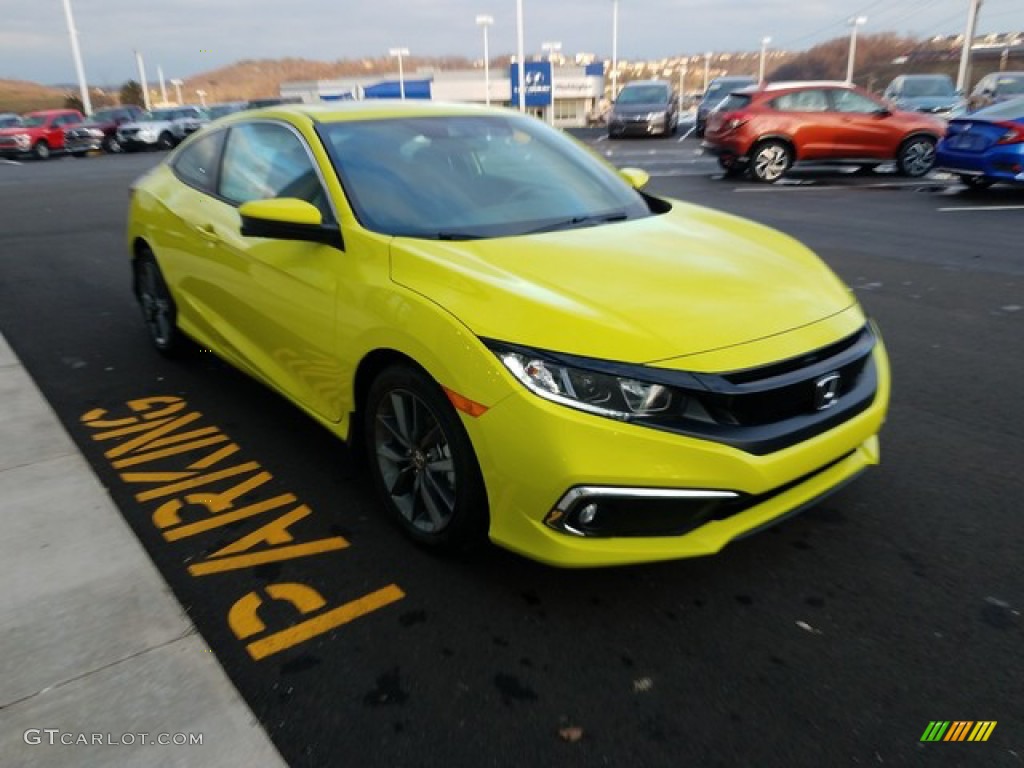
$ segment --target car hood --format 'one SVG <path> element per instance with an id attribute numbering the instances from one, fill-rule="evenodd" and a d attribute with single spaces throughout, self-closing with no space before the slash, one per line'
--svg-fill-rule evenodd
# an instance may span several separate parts
<path id="1" fill-rule="evenodd" d="M 840 313 L 855 303 L 852 294 L 812 252 L 786 235 L 741 218 L 675 201 L 671 213 L 584 229 L 477 241 L 445 242 L 395 238 L 392 243 L 392 279 L 430 299 L 457 317 L 478 336 L 556 351 L 625 362 L 651 363 L 737 345 L 796 329 Z"/>
<path id="2" fill-rule="evenodd" d="M 162 120 L 158 121 L 153 121 L 131 122 L 123 123 L 118 130 L 135 129 L 147 129 L 155 131 L 159 131 L 172 126 L 173 121 L 167 121 Z"/>
<path id="3" fill-rule="evenodd" d="M 613 109 L 614 115 L 624 116 L 645 115 L 654 112 L 665 112 L 668 108 L 664 102 L 656 102 L 645 104 L 631 104 L 622 106 L 616 105 Z"/>
<path id="4" fill-rule="evenodd" d="M 22 134 L 32 134 L 44 130 L 40 127 L 29 127 L 20 126 L 16 127 L 0 128 L 0 136 L 8 136 Z"/>
<path id="5" fill-rule="evenodd" d="M 904 97 L 900 99 L 900 108 L 908 110 L 927 110 L 949 108 L 953 108 L 961 102 L 960 98 L 954 94 L 950 96 L 936 96 Z"/>

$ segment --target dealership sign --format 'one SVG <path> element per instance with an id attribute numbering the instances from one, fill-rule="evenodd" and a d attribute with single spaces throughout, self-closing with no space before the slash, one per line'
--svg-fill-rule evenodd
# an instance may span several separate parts
<path id="1" fill-rule="evenodd" d="M 551 106 L 553 97 L 552 92 L 552 66 L 550 62 L 524 62 L 524 77 L 526 85 L 525 100 L 526 106 Z M 519 101 L 519 66 L 513 63 L 510 67 L 510 75 L 512 87 L 512 103 L 516 105 Z"/>

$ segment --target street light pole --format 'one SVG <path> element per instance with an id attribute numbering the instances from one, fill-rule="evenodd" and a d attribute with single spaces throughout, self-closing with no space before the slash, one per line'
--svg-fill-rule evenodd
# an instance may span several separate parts
<path id="1" fill-rule="evenodd" d="M 704 61 L 705 59 L 704 72 L 704 86 L 703 90 L 706 94 L 709 86 L 710 62 L 712 56 L 712 52 L 705 52 Z"/>
<path id="2" fill-rule="evenodd" d="M 971 54 L 978 13 L 982 4 L 982 0 L 971 0 L 963 42 L 956 89 L 965 94 L 969 88 L 971 58 Z"/>
<path id="3" fill-rule="evenodd" d="M 848 22 L 851 27 L 851 34 L 848 59 L 846 82 L 852 85 L 856 52 L 857 36 L 857 32 L 858 28 L 866 23 L 867 19 L 865 16 L 851 17 Z"/>
<path id="4" fill-rule="evenodd" d="M 483 44 L 484 60 L 485 82 L 485 104 L 490 106 L 490 88 L 489 65 L 489 50 L 488 29 L 494 22 L 493 16 L 487 15 L 478 15 L 475 20 L 477 25 L 483 28 Z"/>
<path id="5" fill-rule="evenodd" d="M 520 112 L 525 112 L 526 106 L 526 86 L 525 82 L 524 47 L 523 10 L 522 0 L 516 0 L 517 26 L 517 69 L 519 89 L 518 98 L 518 107 Z"/>
<path id="6" fill-rule="evenodd" d="M 166 105 L 167 103 L 167 95 L 164 76 L 163 71 L 161 66 L 158 66 L 157 70 L 158 78 L 160 86 L 161 98 L 163 104 Z"/>
<path id="7" fill-rule="evenodd" d="M 176 91 L 177 99 L 177 103 L 179 106 L 183 104 L 182 96 L 181 92 L 181 88 L 184 83 L 182 79 L 177 78 L 173 78 L 170 82 L 174 87 Z"/>
<path id="8" fill-rule="evenodd" d="M 404 57 L 409 55 L 409 49 L 405 48 L 393 48 L 389 49 L 389 55 L 398 58 L 399 75 L 400 95 L 401 100 L 405 100 L 406 96 L 404 79 L 403 58 Z"/>
<path id="9" fill-rule="evenodd" d="M 136 60 L 144 102 L 144 106 L 147 111 L 151 110 L 151 105 L 149 91 L 147 82 L 142 54 L 136 50 L 135 53 Z"/>
<path id="10" fill-rule="evenodd" d="M 613 19 L 612 62 L 612 81 L 611 100 L 614 101 L 617 96 L 618 70 L 618 29 L 619 7 L 619 0 L 613 0 Z"/>
<path id="11" fill-rule="evenodd" d="M 77 38 L 77 31 L 75 27 L 70 0 L 63 0 L 63 3 L 74 62 L 78 79 L 83 108 L 87 116 L 91 115 L 92 107 Z"/>
<path id="12" fill-rule="evenodd" d="M 761 51 L 759 69 L 759 83 L 764 83 L 765 79 L 767 46 L 771 41 L 771 37 L 763 37 L 761 43 Z"/>
<path id="13" fill-rule="evenodd" d="M 205 98 L 207 94 L 206 90 L 198 89 L 197 88 L 196 93 L 200 100 L 200 103 L 203 108 L 207 107 Z"/>
<path id="14" fill-rule="evenodd" d="M 684 59 L 681 64 L 679 75 L 679 85 L 677 99 L 677 108 L 679 112 L 682 112 L 685 98 L 685 83 L 688 72 L 688 60 Z"/>
<path id="15" fill-rule="evenodd" d="M 556 41 L 554 42 L 546 42 L 542 43 L 542 49 L 548 53 L 548 61 L 551 66 L 551 75 L 549 84 L 551 91 L 551 103 L 549 107 L 549 122 L 553 127 L 554 123 L 555 83 L 554 82 L 554 63 L 553 58 L 555 53 L 561 50 L 562 46 L 562 42 Z"/>

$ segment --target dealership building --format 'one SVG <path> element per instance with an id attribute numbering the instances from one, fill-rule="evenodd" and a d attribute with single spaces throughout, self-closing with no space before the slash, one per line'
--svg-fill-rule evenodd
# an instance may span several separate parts
<path id="1" fill-rule="evenodd" d="M 417 72 L 400 79 L 391 74 L 334 80 L 301 81 L 281 83 L 280 96 L 308 103 L 386 98 L 401 98 L 403 90 L 406 99 L 425 99 L 452 102 L 486 103 L 489 95 L 491 105 L 518 106 L 518 67 L 513 65 L 507 69 L 493 67 L 490 72 L 489 92 L 483 69 Z M 581 127 L 586 125 L 589 117 L 598 111 L 605 89 L 603 65 L 598 63 L 582 67 L 554 67 L 548 62 L 526 62 L 525 66 L 526 104 L 528 112 L 561 127 Z"/>

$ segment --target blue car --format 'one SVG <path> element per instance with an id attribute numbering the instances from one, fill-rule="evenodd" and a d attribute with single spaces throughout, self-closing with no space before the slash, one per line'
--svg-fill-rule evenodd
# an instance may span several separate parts
<path id="1" fill-rule="evenodd" d="M 982 189 L 998 183 L 1024 184 L 1024 98 L 1015 98 L 949 121 L 945 137 L 938 145 L 935 169 L 957 174 L 965 185 L 974 189 Z"/>

